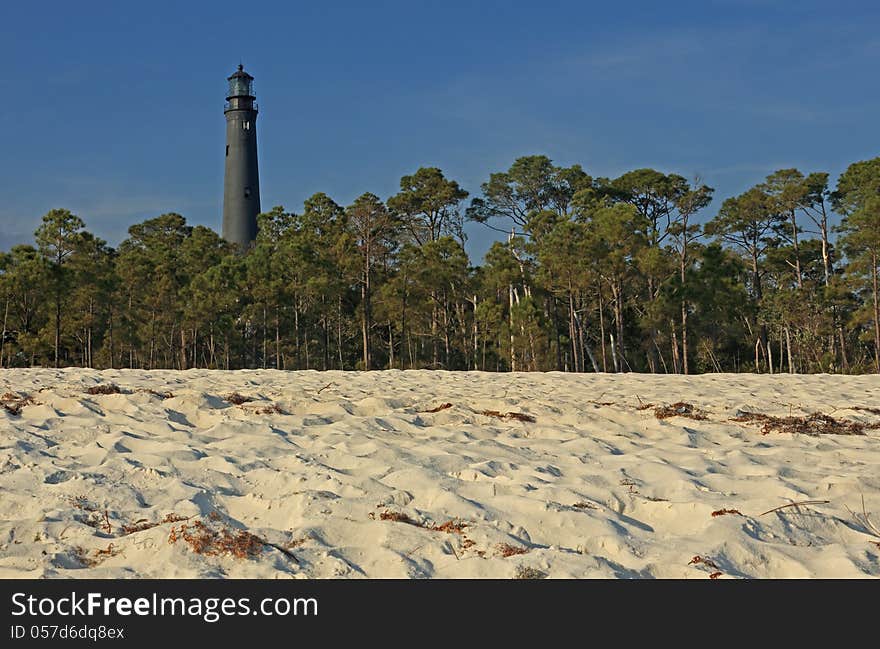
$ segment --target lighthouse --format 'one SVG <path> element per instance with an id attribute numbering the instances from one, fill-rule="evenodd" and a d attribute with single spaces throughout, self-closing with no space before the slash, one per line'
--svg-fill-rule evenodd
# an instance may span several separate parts
<path id="1" fill-rule="evenodd" d="M 257 216 L 260 212 L 260 200 L 257 153 L 256 122 L 258 111 L 253 88 L 253 77 L 240 66 L 228 79 L 228 89 L 224 111 L 227 125 L 226 134 L 224 190 L 222 230 L 223 239 L 238 246 L 240 252 L 248 249 L 257 237 Z"/>

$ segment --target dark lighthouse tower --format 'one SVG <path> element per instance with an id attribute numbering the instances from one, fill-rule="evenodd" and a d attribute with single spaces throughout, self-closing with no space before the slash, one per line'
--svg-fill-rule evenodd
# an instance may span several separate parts
<path id="1" fill-rule="evenodd" d="M 222 236 L 226 241 L 236 244 L 243 250 L 251 246 L 257 235 L 257 216 L 260 212 L 260 199 L 257 156 L 256 125 L 258 109 L 253 92 L 253 77 L 243 70 L 243 66 L 239 65 L 238 70 L 228 78 L 229 86 L 224 113 L 227 121 L 224 193 Z"/>

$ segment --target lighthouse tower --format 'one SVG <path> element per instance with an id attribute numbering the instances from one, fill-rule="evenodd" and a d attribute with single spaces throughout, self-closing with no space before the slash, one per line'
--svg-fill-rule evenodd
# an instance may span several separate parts
<path id="1" fill-rule="evenodd" d="M 257 156 L 256 121 L 258 110 L 253 91 L 253 77 L 243 70 L 243 66 L 239 65 L 237 70 L 228 79 L 229 84 L 224 113 L 227 121 L 226 137 L 224 193 L 222 235 L 225 240 L 236 245 L 243 251 L 252 246 L 257 234 L 257 216 L 260 212 L 260 199 Z"/>

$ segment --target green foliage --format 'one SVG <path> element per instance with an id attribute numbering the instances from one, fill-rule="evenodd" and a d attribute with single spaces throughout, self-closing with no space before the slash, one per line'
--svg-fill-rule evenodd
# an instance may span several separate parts
<path id="1" fill-rule="evenodd" d="M 116 250 L 87 231 L 84 222 L 66 209 L 53 209 L 44 216 L 33 245 L 19 245 L 0 255 L 0 365 L 78 365 L 99 367 L 339 369 L 426 368 L 501 371 L 601 371 L 710 372 L 733 371 L 852 372 L 880 370 L 880 158 L 851 164 L 830 193 L 827 173 L 780 169 L 737 196 L 726 198 L 714 214 L 700 220 L 714 193 L 706 184 L 652 169 L 637 169 L 613 179 L 592 177 L 578 165 L 559 167 L 545 155 L 518 157 L 507 170 L 492 173 L 463 213 L 467 192 L 438 168 L 426 167 L 400 179 L 400 191 L 386 201 L 366 192 L 344 207 L 322 192 L 309 197 L 297 213 L 278 206 L 259 216 L 259 236 L 250 250 L 239 254 L 208 227 L 188 225 L 183 216 L 171 212 L 131 226 Z M 479 266 L 472 266 L 464 248 L 466 218 L 510 235 L 492 245 Z"/>

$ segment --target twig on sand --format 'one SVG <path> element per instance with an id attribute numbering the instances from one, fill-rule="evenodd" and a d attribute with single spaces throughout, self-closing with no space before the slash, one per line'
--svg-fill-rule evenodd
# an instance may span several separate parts
<path id="1" fill-rule="evenodd" d="M 501 419 L 512 419 L 523 422 L 534 423 L 536 420 L 534 416 L 523 413 L 515 412 L 502 413 L 494 410 L 484 410 L 479 413 L 480 414 Z"/>
<path id="2" fill-rule="evenodd" d="M 317 390 L 316 394 L 319 394 L 325 390 L 333 386 L 334 385 L 332 382 L 327 384 L 318 390 Z"/>
<path id="3" fill-rule="evenodd" d="M 831 502 L 828 500 L 806 500 L 786 504 L 776 507 L 770 510 L 766 511 L 758 516 L 762 516 L 785 508 L 796 507 L 802 505 L 808 505 L 827 504 Z"/>
<path id="4" fill-rule="evenodd" d="M 293 561 L 295 563 L 299 565 L 300 563 L 294 554 L 280 545 L 261 539 L 264 545 L 272 547 L 276 549 Z"/>
<path id="5" fill-rule="evenodd" d="M 739 510 L 735 509 L 725 509 L 727 508 L 718 510 L 712 512 L 711 515 L 713 518 L 725 515 L 735 515 L 744 516 Z"/>
<path id="6" fill-rule="evenodd" d="M 636 397 L 640 404 L 636 408 L 636 410 L 641 411 L 646 410 L 652 408 L 655 404 L 643 401 L 639 395 L 635 394 Z"/>
<path id="7" fill-rule="evenodd" d="M 430 409 L 419 411 L 425 413 L 435 413 L 453 407 L 453 404 L 447 402 Z"/>
<path id="8" fill-rule="evenodd" d="M 857 513 L 852 511 L 848 506 L 844 505 L 844 506 L 854 519 L 872 534 L 878 538 L 880 538 L 880 529 L 871 521 L 866 509 L 864 500 L 864 496 L 862 493 L 861 498 L 862 511 L 861 516 Z"/>
<path id="9" fill-rule="evenodd" d="M 872 413 L 870 414 L 880 415 L 880 408 L 868 407 L 854 406 L 849 408 L 849 409 L 857 411 L 862 411 Z"/>
<path id="10" fill-rule="evenodd" d="M 688 565 L 693 565 L 702 564 L 710 568 L 717 570 L 718 568 L 717 564 L 708 557 L 703 557 L 699 555 L 695 555 L 688 563 Z"/>

